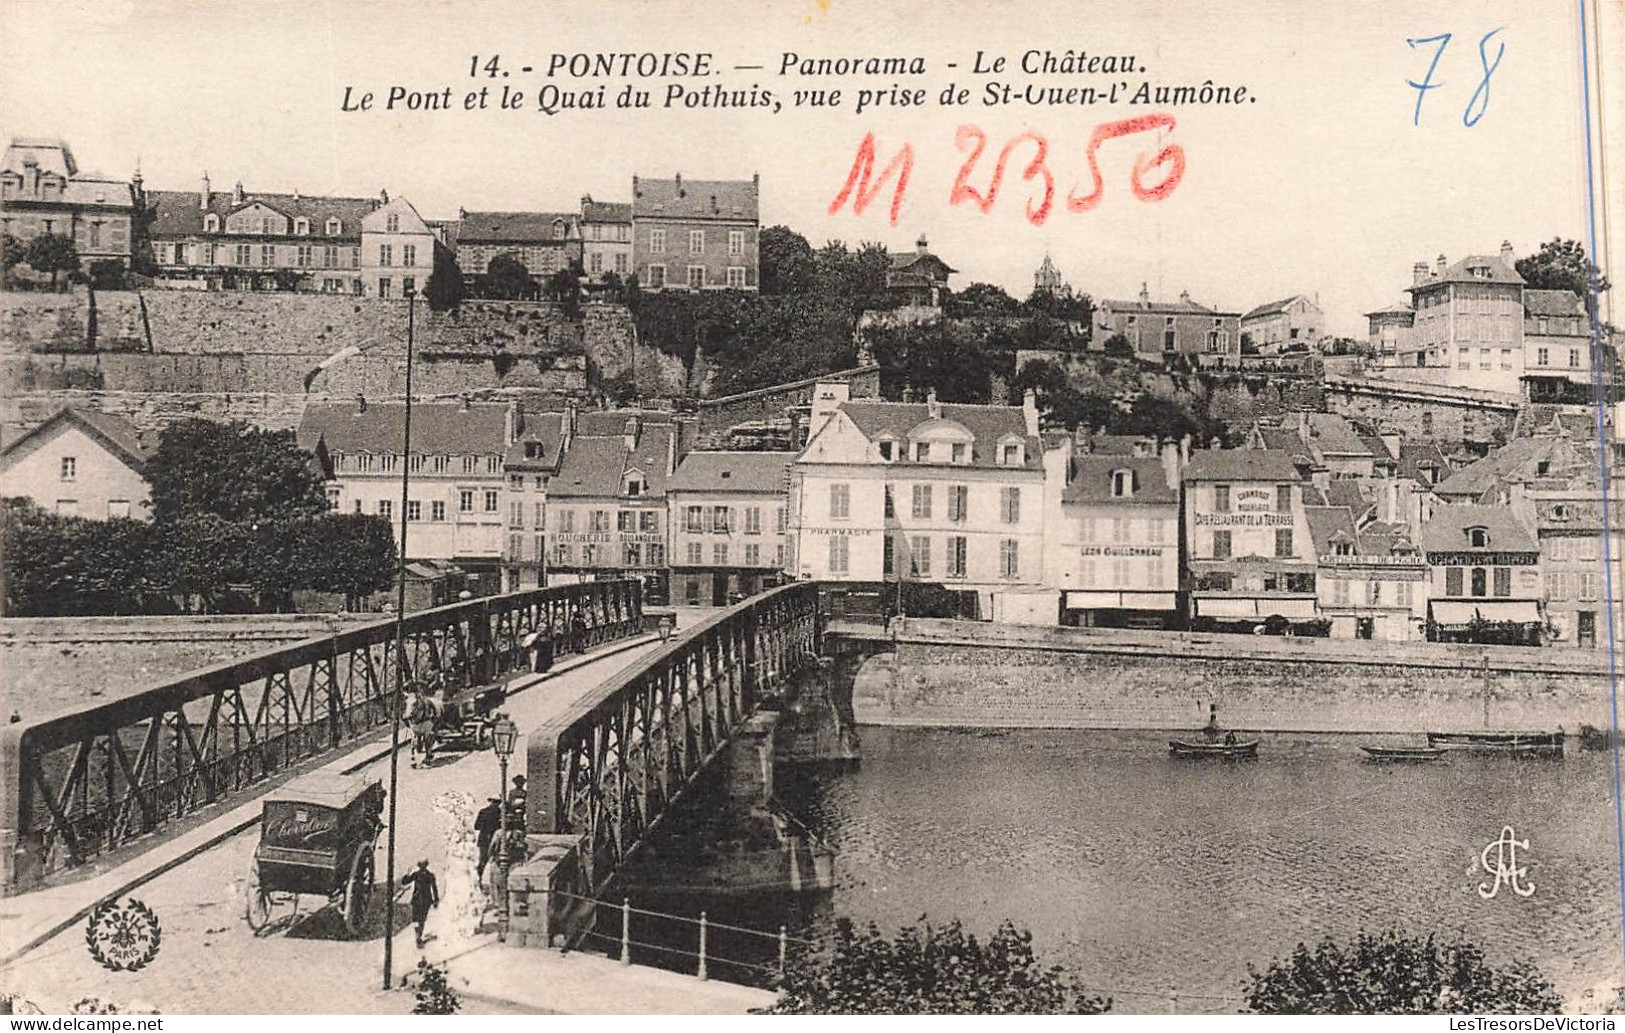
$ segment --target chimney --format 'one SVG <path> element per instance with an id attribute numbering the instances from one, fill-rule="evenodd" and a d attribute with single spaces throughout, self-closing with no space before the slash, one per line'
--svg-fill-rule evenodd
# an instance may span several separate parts
<path id="1" fill-rule="evenodd" d="M 561 422 L 561 441 L 560 446 L 561 452 L 568 450 L 576 430 L 578 409 L 575 401 L 573 399 L 567 402 L 566 409 Z"/>
<path id="2" fill-rule="evenodd" d="M 1446 257 L 1442 252 L 1437 256 L 1436 263 L 1435 274 L 1443 276 L 1446 266 Z"/>
<path id="3" fill-rule="evenodd" d="M 1029 388 L 1024 391 L 1022 405 L 1026 433 L 1031 436 L 1037 436 L 1039 432 L 1039 415 L 1036 390 Z"/>
<path id="4" fill-rule="evenodd" d="M 292 198 L 295 200 L 299 200 L 301 195 L 299 190 L 296 186 L 292 192 Z"/>
<path id="5" fill-rule="evenodd" d="M 639 187 L 639 177 L 635 174 L 632 178 L 632 192 L 634 197 L 642 196 Z"/>
<path id="6" fill-rule="evenodd" d="M 243 187 L 240 181 L 237 181 L 234 186 L 233 193 L 233 206 L 240 205 L 244 202 L 244 194 Z"/>
<path id="7" fill-rule="evenodd" d="M 922 254 L 928 253 L 928 242 L 926 234 L 922 233 L 917 239 L 916 244 L 918 251 Z"/>
<path id="8" fill-rule="evenodd" d="M 628 418 L 625 422 L 623 435 L 625 447 L 628 451 L 634 450 L 637 446 L 640 434 L 640 418 L 635 415 Z"/>
<path id="9" fill-rule="evenodd" d="M 518 439 L 522 427 L 522 423 L 517 401 L 511 401 L 507 407 L 505 414 L 504 439 L 504 446 L 510 445 Z"/>
<path id="10" fill-rule="evenodd" d="M 682 183 L 680 171 L 674 175 L 675 187 L 677 196 L 681 197 L 686 196 Z"/>
<path id="11" fill-rule="evenodd" d="M 592 198 L 590 194 L 583 194 L 581 197 L 581 203 L 583 215 L 585 215 L 586 208 L 592 204 Z"/>
<path id="12" fill-rule="evenodd" d="M 942 416 L 942 408 L 935 387 L 930 387 L 927 391 L 926 399 L 928 410 L 928 418 L 933 419 L 940 419 Z"/>
<path id="13" fill-rule="evenodd" d="M 1168 440 L 1159 444 L 1159 456 L 1168 488 L 1177 490 L 1181 480 L 1181 468 L 1180 447 L 1178 443 Z"/>
<path id="14" fill-rule="evenodd" d="M 1142 307 L 1149 307 L 1150 299 L 1147 283 L 1143 281 L 1141 289 L 1139 293 L 1139 300 Z"/>
<path id="15" fill-rule="evenodd" d="M 818 434 L 835 414 L 841 404 L 850 399 L 850 384 L 843 382 L 823 382 L 816 385 L 809 415 L 808 437 L 809 441 Z"/>
<path id="16" fill-rule="evenodd" d="M 1503 240 L 1500 247 L 1500 257 L 1503 263 L 1510 269 L 1514 268 L 1515 258 L 1515 254 L 1512 246 L 1509 240 Z"/>
<path id="17" fill-rule="evenodd" d="M 387 205 L 390 199 L 386 189 L 381 188 L 379 193 L 381 205 Z"/>
<path id="18" fill-rule="evenodd" d="M 1378 435 L 1392 457 L 1397 460 L 1403 440 L 1402 434 L 1391 431 L 1385 431 Z"/>
<path id="19" fill-rule="evenodd" d="M 200 209 L 205 211 L 210 208 L 212 199 L 211 183 L 206 171 L 202 175 L 200 195 Z"/>
<path id="20" fill-rule="evenodd" d="M 1428 265 L 1426 261 L 1422 261 L 1414 264 L 1413 269 L 1413 286 L 1419 285 L 1428 277 Z"/>
<path id="21" fill-rule="evenodd" d="M 905 385 L 902 391 L 902 402 L 906 404 L 912 404 L 914 401 L 914 391 L 911 385 Z"/>
<path id="22" fill-rule="evenodd" d="M 358 392 L 356 398 L 358 409 L 358 413 L 365 413 L 367 410 L 367 403 L 364 394 Z"/>
<path id="23" fill-rule="evenodd" d="M 1188 290 L 1182 290 L 1180 294 L 1180 300 L 1183 304 L 1190 305 L 1191 299 Z"/>

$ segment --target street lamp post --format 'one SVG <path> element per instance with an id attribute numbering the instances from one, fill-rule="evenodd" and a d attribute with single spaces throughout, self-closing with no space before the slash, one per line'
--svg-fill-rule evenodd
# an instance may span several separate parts
<path id="1" fill-rule="evenodd" d="M 497 861 L 498 869 L 498 883 L 501 887 L 499 901 L 499 941 L 506 942 L 510 912 L 508 883 L 509 871 L 509 802 L 506 795 L 502 795 Z M 499 792 L 505 794 L 508 781 L 508 762 L 516 746 L 518 730 L 514 722 L 505 714 L 498 714 L 492 728 L 492 747 L 499 760 L 500 770 Z"/>
<path id="2" fill-rule="evenodd" d="M 401 497 L 395 639 L 395 696 L 392 708 L 386 861 L 385 928 L 383 966 L 383 989 L 392 988 L 392 951 L 394 928 L 394 903 L 396 884 L 396 825 L 401 712 L 405 697 L 404 617 L 406 596 L 406 574 L 411 428 L 412 382 L 416 290 L 409 288 L 404 292 L 408 305 L 405 392 L 401 465 Z"/>

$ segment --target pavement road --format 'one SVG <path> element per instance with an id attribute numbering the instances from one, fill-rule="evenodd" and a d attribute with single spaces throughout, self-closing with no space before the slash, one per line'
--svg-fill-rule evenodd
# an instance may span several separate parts
<path id="1" fill-rule="evenodd" d="M 87 995 L 119 1003 L 146 1002 L 166 1013 L 383 1013 L 411 1011 L 412 995 L 381 991 L 384 855 L 382 838 L 377 858 L 379 884 L 368 929 L 357 939 L 342 938 L 342 924 L 331 910 L 258 935 L 247 927 L 239 882 L 248 870 L 259 832 L 257 824 L 138 888 L 133 895 L 157 912 L 162 930 L 160 953 L 146 968 L 133 972 L 110 972 L 88 955 L 82 923 L 73 926 L 0 971 L 0 990 L 19 993 L 50 1011 Z M 397 833 L 397 877 L 412 868 L 419 857 L 427 858 L 436 873 L 445 873 L 448 816 L 435 810 L 433 801 L 452 791 L 465 793 L 479 805 L 499 791 L 499 761 L 492 752 L 450 753 L 426 769 L 409 767 L 403 745 L 399 775 Z M 657 641 L 615 654 L 544 680 L 509 697 L 505 709 L 524 733 L 539 727 L 618 670 L 660 648 Z M 405 904 L 398 904 L 393 953 L 396 978 L 413 969 L 419 957 Z M 388 761 L 382 758 L 364 770 L 388 782 Z M 510 764 L 510 775 L 524 771 L 522 747 Z M 444 909 L 429 919 L 431 938 Z M 692 614 L 679 614 L 680 627 L 693 623 Z M 318 901 L 306 896 L 305 914 Z"/>

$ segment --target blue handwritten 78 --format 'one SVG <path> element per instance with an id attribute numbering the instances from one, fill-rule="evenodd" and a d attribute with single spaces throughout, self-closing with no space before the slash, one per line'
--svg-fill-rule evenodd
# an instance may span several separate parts
<path id="1" fill-rule="evenodd" d="M 1483 75 L 1463 111 L 1462 120 L 1464 125 L 1470 128 L 1476 125 L 1487 111 L 1490 95 L 1490 80 L 1500 63 L 1506 49 L 1505 41 L 1497 41 L 1497 52 L 1492 62 L 1488 55 L 1487 47 L 1493 37 L 1505 30 L 1504 26 L 1486 33 L 1478 43 L 1479 57 Z M 1412 125 L 1419 125 L 1424 100 L 1428 91 L 1444 86 L 1445 82 L 1434 78 L 1452 36 L 1449 32 L 1427 37 L 1405 39 L 1407 44 L 1413 51 L 1420 45 L 1437 44 L 1422 82 L 1406 79 L 1407 85 L 1417 90 L 1417 94 Z"/>

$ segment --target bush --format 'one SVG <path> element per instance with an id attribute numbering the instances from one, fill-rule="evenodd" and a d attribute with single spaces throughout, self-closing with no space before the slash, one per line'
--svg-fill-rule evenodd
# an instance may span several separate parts
<path id="1" fill-rule="evenodd" d="M 1563 1002 L 1550 983 L 1530 966 L 1521 963 L 1500 971 L 1486 964 L 1483 949 L 1462 939 L 1440 946 L 1431 935 L 1424 939 L 1390 931 L 1377 935 L 1361 932 L 1352 943 L 1342 946 L 1329 937 L 1312 949 L 1302 943 L 1286 958 L 1275 961 L 1261 973 L 1248 966 L 1249 980 L 1243 986 L 1249 1010 L 1257 1014 L 1537 1014 L 1558 1012 Z"/>
<path id="2" fill-rule="evenodd" d="M 889 940 L 872 923 L 860 933 L 849 919 L 840 919 L 833 944 L 814 958 L 797 959 L 789 968 L 778 1001 L 764 1012 L 768 1014 L 1097 1014 L 1110 1010 L 1111 999 L 1089 994 L 1059 967 L 1042 967 L 1032 949 L 1030 934 L 1004 922 L 985 943 L 965 933 L 959 920 L 939 929 L 926 924 L 905 927 Z"/>
<path id="3" fill-rule="evenodd" d="M 412 1014 L 443 1015 L 457 1014 L 461 1007 L 461 999 L 451 988 L 443 966 L 431 964 L 425 959 L 420 959 L 417 967 L 418 985 Z"/>

